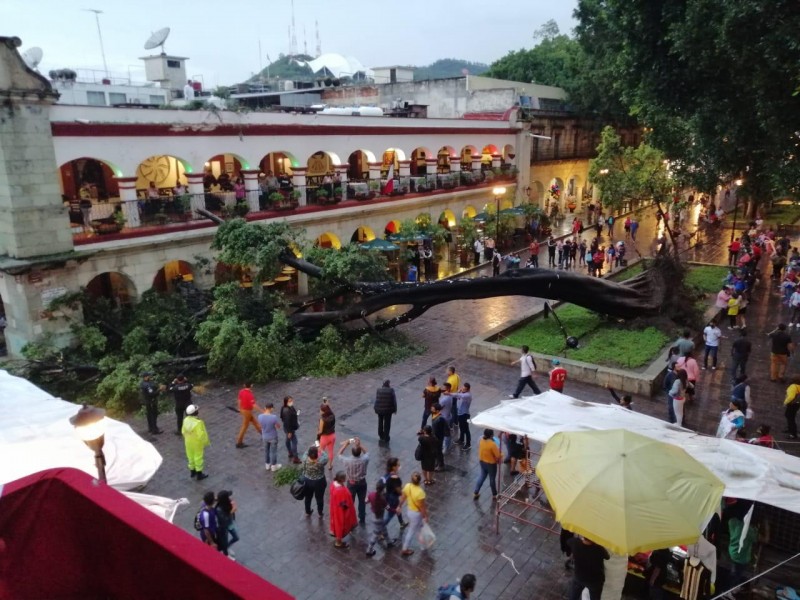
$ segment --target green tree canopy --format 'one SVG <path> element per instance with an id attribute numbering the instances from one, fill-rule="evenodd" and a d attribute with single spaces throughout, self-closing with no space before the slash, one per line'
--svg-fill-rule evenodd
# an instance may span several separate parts
<path id="1" fill-rule="evenodd" d="M 651 143 L 668 154 L 679 182 L 711 191 L 719 182 L 742 176 L 745 183 L 741 191 L 759 202 L 779 193 L 798 193 L 797 149 L 800 142 L 800 97 L 794 93 L 800 81 L 800 40 L 797 35 L 800 13 L 795 0 L 580 0 L 575 15 L 579 22 L 576 32 L 592 76 L 604 93 L 617 100 L 644 125 L 652 130 Z"/>
<path id="2" fill-rule="evenodd" d="M 455 77 L 462 77 L 465 69 L 471 74 L 475 75 L 484 73 L 489 66 L 485 64 L 452 58 L 448 58 L 435 61 L 429 65 L 416 68 L 414 72 L 414 80 L 419 81 L 433 79 Z"/>

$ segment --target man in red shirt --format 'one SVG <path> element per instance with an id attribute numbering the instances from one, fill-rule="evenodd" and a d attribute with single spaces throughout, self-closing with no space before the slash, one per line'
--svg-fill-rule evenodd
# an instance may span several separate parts
<path id="1" fill-rule="evenodd" d="M 728 248 L 729 254 L 729 265 L 732 266 L 736 265 L 738 254 L 741 249 L 741 243 L 738 237 L 732 242 L 731 242 Z"/>
<path id="2" fill-rule="evenodd" d="M 567 372 L 565 368 L 560 365 L 560 360 L 554 358 L 551 362 L 552 367 L 553 367 L 549 374 L 549 381 L 550 389 L 560 392 L 563 392 L 563 388 L 567 377 Z"/>
<path id="3" fill-rule="evenodd" d="M 245 434 L 251 423 L 261 436 L 261 429 L 256 418 L 253 413 L 253 409 L 257 407 L 260 412 L 262 409 L 257 404 L 253 393 L 251 389 L 252 383 L 245 383 L 243 389 L 238 392 L 238 401 L 239 411 L 242 418 L 242 422 L 236 442 L 236 448 L 245 448 L 246 444 L 243 443 Z"/>
<path id="4" fill-rule="evenodd" d="M 534 239 L 531 242 L 529 246 L 530 258 L 531 263 L 535 269 L 539 267 L 538 257 L 539 255 L 540 246 L 538 241 Z"/>

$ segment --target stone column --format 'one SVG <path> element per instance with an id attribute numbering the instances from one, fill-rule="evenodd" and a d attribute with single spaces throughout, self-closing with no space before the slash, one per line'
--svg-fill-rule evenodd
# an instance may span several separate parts
<path id="1" fill-rule="evenodd" d="M 462 169 L 461 164 L 461 157 L 450 157 L 450 169 L 451 173 L 460 173 Z"/>
<path id="2" fill-rule="evenodd" d="M 437 174 L 438 170 L 438 162 L 437 158 L 426 158 L 426 169 L 428 178 L 435 178 Z"/>
<path id="3" fill-rule="evenodd" d="M 481 170 L 482 158 L 481 154 L 477 156 L 472 156 L 471 164 L 471 168 L 474 173 L 479 173 Z"/>
<path id="4" fill-rule="evenodd" d="M 347 200 L 347 196 L 348 174 L 349 165 L 345 164 L 341 165 L 335 165 L 335 170 L 339 177 L 342 194 L 342 201 Z"/>
<path id="5" fill-rule="evenodd" d="M 244 182 L 247 202 L 250 212 L 256 212 L 260 209 L 259 200 L 258 170 L 242 170 L 240 171 L 244 178 Z"/>
<path id="6" fill-rule="evenodd" d="M 301 193 L 298 199 L 299 206 L 306 206 L 307 202 L 306 187 L 307 184 L 306 179 L 307 167 L 293 167 L 292 183 L 294 187 L 293 191 L 297 190 Z"/>
<path id="7" fill-rule="evenodd" d="M 120 195 L 121 207 L 125 220 L 125 227 L 130 228 L 139 227 L 141 223 L 138 200 L 136 192 L 136 177 L 115 177 L 118 184 Z"/>
<path id="8" fill-rule="evenodd" d="M 197 211 L 199 209 L 206 209 L 204 182 L 205 174 L 192 173 L 190 174 L 186 174 L 188 185 L 188 191 L 190 195 L 190 204 L 194 219 L 201 217 Z"/>
<path id="9" fill-rule="evenodd" d="M 493 169 L 497 169 L 501 168 L 502 162 L 502 156 L 499 154 L 496 153 L 492 154 L 492 160 L 491 164 Z"/>
<path id="10" fill-rule="evenodd" d="M 411 175 L 410 169 L 411 161 L 409 160 L 399 160 L 399 177 L 410 177 Z"/>

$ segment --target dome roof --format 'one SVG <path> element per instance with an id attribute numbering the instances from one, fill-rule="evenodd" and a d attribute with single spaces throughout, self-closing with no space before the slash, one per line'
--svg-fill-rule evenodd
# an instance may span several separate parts
<path id="1" fill-rule="evenodd" d="M 362 63 L 352 56 L 346 56 L 334 53 L 325 53 L 311 61 L 301 63 L 310 67 L 315 74 L 320 75 L 329 75 L 335 77 L 353 77 L 359 73 L 364 77 L 372 77 L 372 71 L 366 68 Z"/>

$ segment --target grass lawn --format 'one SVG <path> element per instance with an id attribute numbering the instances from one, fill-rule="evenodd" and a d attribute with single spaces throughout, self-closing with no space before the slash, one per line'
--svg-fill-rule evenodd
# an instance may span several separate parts
<path id="1" fill-rule="evenodd" d="M 692 266 L 688 271 L 686 278 L 687 285 L 693 287 L 702 293 L 710 294 L 718 292 L 721 288 L 724 279 L 730 270 L 724 266 Z"/>
<path id="2" fill-rule="evenodd" d="M 659 355 L 671 337 L 652 326 L 643 330 L 625 329 L 614 323 L 602 320 L 597 314 L 587 309 L 570 304 L 562 304 L 555 310 L 569 335 L 579 338 L 581 346 L 576 350 L 567 350 L 567 357 L 584 362 L 619 368 L 635 369 L 647 365 Z M 565 338 L 554 317 L 536 319 L 497 342 L 504 345 L 516 347 L 528 345 L 534 352 L 563 357 L 565 349 Z M 687 276 L 687 284 L 704 293 L 717 293 L 729 269 L 722 266 L 690 266 Z M 621 282 L 634 277 L 643 271 L 646 263 L 643 259 L 624 271 L 614 275 L 610 278 Z"/>
<path id="3" fill-rule="evenodd" d="M 765 221 L 766 223 L 783 224 L 794 224 L 800 217 L 800 204 L 787 202 L 781 202 L 775 204 L 772 208 L 766 210 Z"/>
<path id="4" fill-rule="evenodd" d="M 623 271 L 620 271 L 614 273 L 608 277 L 609 280 L 617 282 L 625 281 L 634 277 L 643 272 L 647 263 L 647 260 L 640 260 Z"/>

